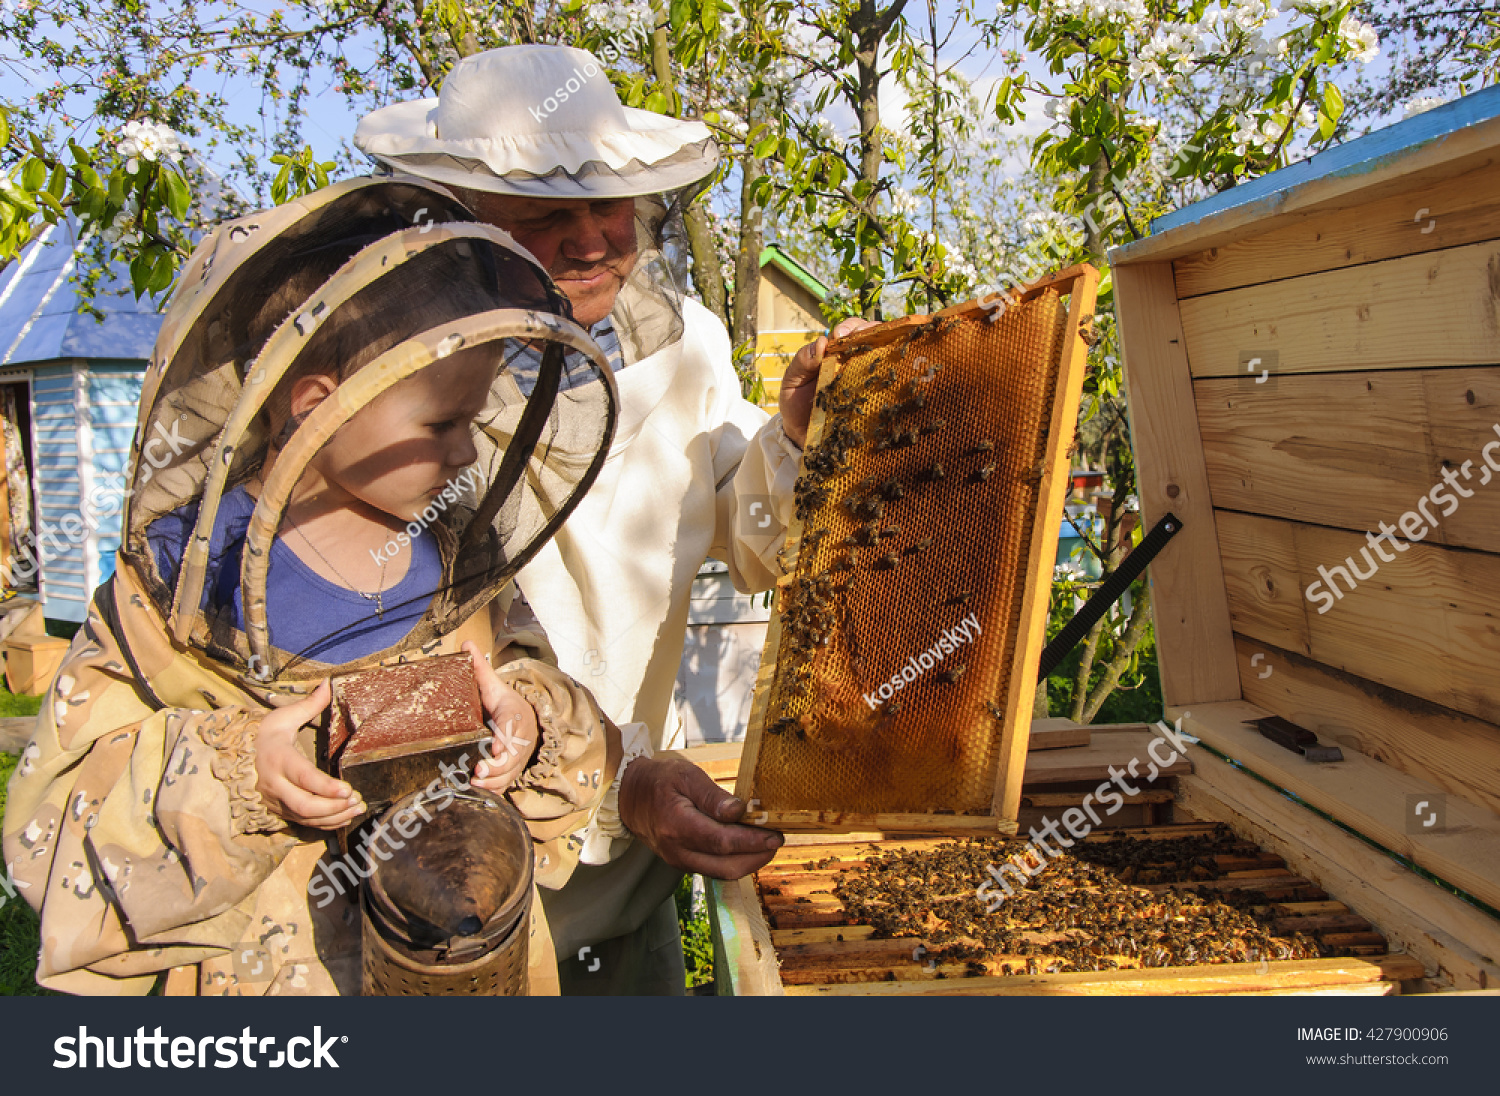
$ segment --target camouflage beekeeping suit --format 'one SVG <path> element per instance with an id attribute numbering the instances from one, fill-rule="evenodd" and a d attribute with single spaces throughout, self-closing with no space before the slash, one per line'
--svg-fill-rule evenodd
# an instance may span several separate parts
<path id="1" fill-rule="evenodd" d="M 598 472 L 614 426 L 615 389 L 601 351 L 570 321 L 567 303 L 534 261 L 501 231 L 477 224 L 445 190 L 418 180 L 361 179 L 221 227 L 195 251 L 173 299 L 145 382 L 116 573 L 98 592 L 55 680 L 12 780 L 3 828 L 5 866 L 41 918 L 40 985 L 72 993 L 146 993 L 162 970 L 200 963 L 203 992 L 321 994 L 355 991 L 360 981 L 357 894 L 319 905 L 309 902 L 309 879 L 338 851 L 330 833 L 289 825 L 269 811 L 256 789 L 256 731 L 267 710 L 309 695 L 328 674 L 452 653 L 472 639 L 535 710 L 542 735 L 537 755 L 508 793 L 534 836 L 538 885 L 558 888 L 578 862 L 575 832 L 590 822 L 620 760 L 619 737 L 587 692 L 556 669 L 544 634 L 512 607 L 510 577 L 559 526 Z M 348 418 L 381 392 L 460 347 L 493 346 L 499 361 L 516 341 L 538 349 L 546 365 L 529 401 L 502 370 L 495 383 L 509 442 L 481 444 L 473 488 L 431 526 L 442 562 L 441 583 L 420 620 L 397 645 L 339 667 L 271 643 L 277 623 L 267 619 L 267 562 L 298 475 Z M 351 300 L 403 315 L 384 349 L 287 435 L 242 535 L 241 566 L 223 580 L 214 516 L 226 493 L 259 471 L 269 441 L 263 408 L 301 356 L 325 353 Z M 445 314 L 440 291 L 407 319 L 401 311 L 440 262 L 469 264 L 493 298 L 492 310 Z M 322 262 L 333 274 L 261 339 L 248 316 L 291 262 Z M 193 531 L 178 559 L 164 559 L 148 536 L 164 516 L 188 522 Z M 213 591 L 229 587 L 243 603 L 243 628 L 232 627 Z M 533 962 L 550 960 L 550 940 L 534 901 Z M 175 438 L 170 459 L 142 444 L 166 431 Z M 555 972 L 533 966 L 533 984 L 555 982 Z M 313 729 L 304 727 L 300 743 L 311 757 Z"/>

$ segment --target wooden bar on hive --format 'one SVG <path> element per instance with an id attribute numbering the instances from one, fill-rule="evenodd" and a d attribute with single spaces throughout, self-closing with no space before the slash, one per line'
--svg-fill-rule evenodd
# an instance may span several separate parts
<path id="1" fill-rule="evenodd" d="M 972 301 L 929 317 L 908 317 L 832 342 L 824 358 L 777 596 L 756 686 L 736 792 L 752 805 L 747 821 L 783 830 L 1013 833 L 1067 473 L 1086 356 L 1082 327 L 1094 308 L 1098 273 L 1086 265 L 1060 272 L 1012 296 L 1003 308 Z"/>

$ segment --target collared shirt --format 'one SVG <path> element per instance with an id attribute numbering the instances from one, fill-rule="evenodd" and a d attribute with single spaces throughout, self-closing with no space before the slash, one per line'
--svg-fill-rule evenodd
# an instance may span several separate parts
<path id="1" fill-rule="evenodd" d="M 516 340 L 513 347 L 505 358 L 504 366 L 515 380 L 522 393 L 529 397 L 534 389 L 541 364 L 541 355 L 532 346 Z M 625 367 L 621 346 L 611 318 L 607 317 L 593 326 L 589 333 L 603 352 L 612 370 L 618 372 Z M 565 391 L 573 385 L 573 377 L 565 371 L 560 380 L 560 388 Z"/>

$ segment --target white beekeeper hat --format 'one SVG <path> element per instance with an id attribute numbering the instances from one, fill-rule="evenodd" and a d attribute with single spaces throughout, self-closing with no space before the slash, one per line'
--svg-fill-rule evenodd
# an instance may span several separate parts
<path id="1" fill-rule="evenodd" d="M 389 168 L 452 186 L 537 198 L 605 198 L 638 196 L 678 190 L 705 178 L 718 166 L 718 149 L 706 125 L 622 106 L 602 62 L 585 50 L 559 45 L 513 45 L 469 56 L 458 61 L 443 83 L 438 97 L 390 105 L 370 113 L 356 126 L 355 146 Z"/>

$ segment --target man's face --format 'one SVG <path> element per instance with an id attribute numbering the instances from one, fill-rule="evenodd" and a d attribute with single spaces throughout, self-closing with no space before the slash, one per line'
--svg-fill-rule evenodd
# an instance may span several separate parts
<path id="1" fill-rule="evenodd" d="M 572 304 L 575 320 L 587 329 L 611 313 L 617 293 L 631 273 L 637 257 L 633 198 L 598 200 L 572 199 L 536 199 L 463 189 L 459 195 L 481 219 L 509 232 L 540 261 Z"/>

